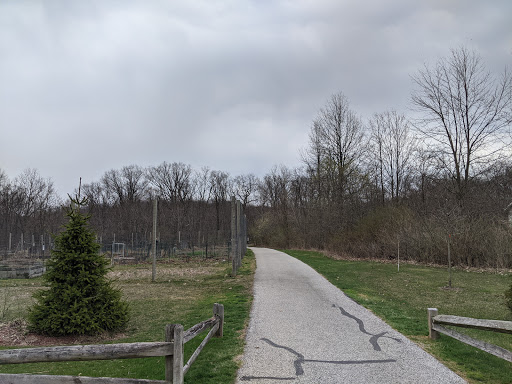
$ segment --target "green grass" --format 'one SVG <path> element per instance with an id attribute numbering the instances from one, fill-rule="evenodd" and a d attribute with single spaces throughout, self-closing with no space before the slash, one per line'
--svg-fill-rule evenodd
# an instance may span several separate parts
<path id="1" fill-rule="evenodd" d="M 511 276 L 492 273 L 453 269 L 452 290 L 444 289 L 448 282 L 448 273 L 447 269 L 413 265 L 401 265 L 399 273 L 395 264 L 364 261 L 335 260 L 317 252 L 289 250 L 285 252 L 311 266 L 358 303 L 369 309 L 394 328 L 408 337 L 469 381 L 473 383 L 512 383 L 512 364 L 443 335 L 436 341 L 428 340 L 427 307 L 437 307 L 440 314 L 444 314 L 500 320 L 512 320 L 511 313 L 505 305 L 504 293 L 510 285 Z M 466 333 L 473 337 L 495 344 L 512 351 L 512 335 L 490 332 L 457 328 L 457 331 Z"/>
<path id="2" fill-rule="evenodd" d="M 131 319 L 124 337 L 111 342 L 163 341 L 165 325 L 169 323 L 183 324 L 185 330 L 201 321 L 211 317 L 213 304 L 217 302 L 224 305 L 225 313 L 224 338 L 212 338 L 184 378 L 186 383 L 229 383 L 234 382 L 244 346 L 244 333 L 249 317 L 252 299 L 252 287 L 255 264 L 254 255 L 249 250 L 236 277 L 231 277 L 229 263 L 216 261 L 192 261 L 158 265 L 156 282 L 151 283 L 151 266 L 145 265 L 115 267 L 112 274 L 131 308 Z M 164 358 L 145 358 L 138 359 L 103 361 L 10 365 L 1 367 L 0 373 L 31 373 L 103 377 L 119 377 L 164 380 Z M 24 317 L 31 301 L 29 294 L 41 286 L 41 278 L 31 280 L 0 280 L 0 289 L 4 292 L 9 292 L 9 299 L 14 298 L 4 317 L 4 321 L 18 317 Z M 203 333 L 185 345 L 185 362 L 186 362 L 207 333 Z M 0 302 L 3 297 L 0 292 Z"/>

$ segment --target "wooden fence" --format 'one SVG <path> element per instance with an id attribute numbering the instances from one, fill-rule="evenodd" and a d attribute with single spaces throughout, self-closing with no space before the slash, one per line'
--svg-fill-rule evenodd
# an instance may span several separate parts
<path id="1" fill-rule="evenodd" d="M 40 375 L 22 374 L 0 374 L 0 383 L 41 384 L 62 384 L 66 383 L 101 384 L 183 384 L 185 375 L 204 347 L 213 336 L 223 337 L 224 307 L 220 304 L 214 304 L 213 311 L 214 316 L 184 331 L 181 324 L 168 324 L 165 329 L 165 342 L 149 342 L 91 345 L 83 345 L 4 350 L 0 351 L 0 364 L 18 364 L 27 363 L 124 359 L 165 356 L 165 381 L 159 380 L 116 378 L 100 378 L 77 376 Z M 207 329 L 211 329 L 211 330 L 184 366 L 183 362 L 183 345 Z"/>
<path id="2" fill-rule="evenodd" d="M 470 337 L 443 326 L 446 325 L 484 330 L 512 334 L 512 321 L 489 320 L 447 315 L 439 315 L 437 308 L 428 308 L 429 339 L 437 339 L 440 332 L 462 342 L 494 355 L 507 361 L 512 362 L 512 352 L 492 344 L 479 340 Z"/>

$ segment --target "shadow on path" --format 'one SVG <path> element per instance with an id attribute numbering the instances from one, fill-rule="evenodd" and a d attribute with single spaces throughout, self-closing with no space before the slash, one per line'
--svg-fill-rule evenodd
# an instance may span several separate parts
<path id="1" fill-rule="evenodd" d="M 401 343 L 400 339 L 389 336 L 384 335 L 388 333 L 387 331 L 376 334 L 369 333 L 365 328 L 363 321 L 353 315 L 349 313 L 341 307 L 333 304 L 331 307 L 338 308 L 343 315 L 352 319 L 356 321 L 358 325 L 361 332 L 370 336 L 369 342 L 371 343 L 375 351 L 381 351 L 381 347 L 378 343 L 378 339 L 382 337 L 388 338 L 393 340 L 399 343 Z"/>
<path id="2" fill-rule="evenodd" d="M 282 349 L 290 353 L 296 357 L 293 363 L 295 370 L 295 377 L 275 377 L 245 376 L 241 377 L 241 381 L 246 381 L 266 379 L 280 381 L 291 381 L 304 374 L 303 363 L 318 363 L 340 365 L 369 364 L 394 363 L 397 361 L 393 359 L 373 360 L 350 360 L 332 361 L 322 360 L 306 359 L 303 354 L 300 353 L 287 346 L 277 344 L 266 338 L 261 338 L 261 340 L 275 348 Z M 349 313 L 340 306 L 332 305 L 333 308 L 338 308 L 343 315 L 356 321 L 361 332 L 372 337 L 369 340 L 375 351 L 381 351 L 381 347 L 378 343 L 378 338 L 385 337 L 400 343 L 400 339 L 384 335 L 388 332 L 383 332 L 376 334 L 369 333 L 365 328 L 363 321 Z"/>

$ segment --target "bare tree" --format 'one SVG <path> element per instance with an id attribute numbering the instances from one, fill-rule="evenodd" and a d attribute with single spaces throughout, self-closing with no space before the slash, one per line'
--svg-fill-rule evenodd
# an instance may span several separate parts
<path id="1" fill-rule="evenodd" d="M 287 167 L 283 166 L 278 167 L 274 166 L 270 172 L 266 175 L 264 177 L 259 186 L 260 204 L 283 210 L 288 206 L 289 193 L 290 183 L 292 175 L 291 171 Z"/>
<path id="2" fill-rule="evenodd" d="M 148 185 L 148 181 L 146 177 L 145 172 L 143 168 L 137 165 L 131 165 L 129 166 L 124 166 L 121 170 L 121 174 L 124 180 L 124 184 L 126 193 L 126 197 L 129 202 L 134 202 L 141 201 L 145 197 L 147 190 Z"/>
<path id="3" fill-rule="evenodd" d="M 322 134 L 322 127 L 321 120 L 317 117 L 313 122 L 309 135 L 309 145 L 301 154 L 302 160 L 305 164 L 310 177 L 315 181 L 316 193 L 317 200 L 322 200 L 322 179 L 323 177 L 322 166 L 325 156 L 325 151 Z"/>
<path id="4" fill-rule="evenodd" d="M 109 221 L 109 215 L 110 205 L 109 198 L 102 183 L 94 181 L 87 184 L 83 184 L 81 187 L 81 195 L 87 199 L 88 209 L 91 216 L 90 222 L 93 225 L 100 235 L 107 232 Z"/>
<path id="5" fill-rule="evenodd" d="M 147 170 L 148 178 L 156 191 L 157 195 L 164 201 L 164 205 L 167 209 L 170 216 L 169 221 L 165 224 L 169 227 L 177 231 L 182 231 L 186 225 L 187 217 L 191 220 L 189 213 L 190 203 L 193 196 L 193 192 L 192 169 L 190 165 L 175 162 L 171 163 L 164 162 L 156 167 L 151 167 Z M 190 230 L 190 223 L 188 223 L 188 229 Z"/>
<path id="6" fill-rule="evenodd" d="M 1 190 L 7 186 L 8 182 L 8 178 L 5 172 L 1 169 L 0 170 L 0 190 Z"/>
<path id="7" fill-rule="evenodd" d="M 186 165 L 182 163 L 170 163 L 164 162 L 158 166 L 149 168 L 148 171 L 148 177 L 151 183 L 157 190 L 160 196 L 172 203 L 180 202 L 182 203 L 192 197 L 192 185 L 191 181 L 192 169 L 190 165 Z"/>
<path id="8" fill-rule="evenodd" d="M 434 67 L 426 66 L 412 78 L 416 88 L 412 95 L 412 104 L 423 115 L 417 122 L 418 129 L 421 134 L 435 143 L 435 152 L 454 184 L 453 192 L 459 205 L 462 206 L 468 187 L 468 182 L 498 153 L 502 150 L 505 128 L 512 122 L 512 77 L 506 69 L 498 80 L 488 72 L 482 62 L 480 56 L 464 47 L 451 50 L 451 57 L 440 59 Z"/>
<path id="9" fill-rule="evenodd" d="M 194 197 L 200 202 L 209 203 L 211 196 L 211 183 L 209 182 L 210 178 L 210 169 L 207 167 L 202 167 L 200 171 L 194 172 L 193 183 Z"/>
<path id="10" fill-rule="evenodd" d="M 413 166 L 414 170 L 414 177 L 412 189 L 417 191 L 419 199 L 415 202 L 419 205 L 419 209 L 424 216 L 428 216 L 428 203 L 430 193 L 438 195 L 433 187 L 434 187 L 434 180 L 439 179 L 440 171 L 438 167 L 436 167 L 437 162 L 435 156 L 423 146 L 418 146 L 416 155 L 414 158 L 415 161 Z"/>
<path id="11" fill-rule="evenodd" d="M 277 227 L 272 230 L 282 232 L 283 238 L 282 244 L 287 247 L 290 245 L 291 235 L 291 225 L 289 217 L 290 193 L 292 173 L 289 169 L 284 166 L 275 167 L 266 175 L 264 177 L 260 184 L 259 189 L 260 203 L 265 206 L 271 207 L 276 218 Z"/>
<path id="12" fill-rule="evenodd" d="M 210 171 L 210 189 L 213 202 L 214 202 L 216 215 L 216 230 L 220 232 L 221 226 L 221 210 L 223 205 L 227 207 L 226 203 L 228 200 L 228 192 L 230 189 L 230 185 L 231 181 L 228 173 L 220 171 Z"/>
<path id="13" fill-rule="evenodd" d="M 87 200 L 90 207 L 101 205 L 105 205 L 108 204 L 108 198 L 106 194 L 102 184 L 99 182 L 93 182 L 88 184 L 83 184 L 81 187 L 81 193 Z"/>
<path id="14" fill-rule="evenodd" d="M 0 233 L 3 235 L 10 232 L 12 224 L 12 213 L 11 215 L 12 206 L 9 202 L 10 192 L 10 183 L 7 176 L 4 171 L 0 169 L 0 229 Z"/>
<path id="15" fill-rule="evenodd" d="M 413 157 L 417 149 L 417 141 L 411 131 L 409 123 L 404 115 L 400 114 L 395 111 L 385 111 L 387 112 L 375 114 L 369 123 L 371 130 L 371 136 L 370 140 L 375 156 L 371 157 L 377 171 L 377 175 L 381 192 L 382 202 L 387 195 L 393 200 L 398 200 L 404 197 L 407 187 L 411 181 L 412 175 Z"/>
<path id="16" fill-rule="evenodd" d="M 30 216 L 42 212 L 57 204 L 57 196 L 51 179 L 45 179 L 41 177 L 36 169 L 27 169 L 14 179 L 13 185 L 13 189 L 19 193 L 21 197 L 21 204 L 19 207 L 19 212 L 21 216 Z"/>
<path id="17" fill-rule="evenodd" d="M 141 203 L 147 198 L 149 193 L 148 182 L 144 168 L 137 165 L 131 165 L 125 166 L 120 170 L 111 170 L 106 172 L 103 176 L 101 180 L 102 187 L 106 197 L 113 208 L 109 215 L 109 219 L 112 223 L 112 234 L 106 233 L 104 235 L 112 235 L 113 233 L 126 236 L 130 233 L 137 233 L 148 224 L 141 219 L 144 208 Z"/>
<path id="18" fill-rule="evenodd" d="M 145 172 L 143 168 L 137 165 L 131 165 L 129 166 L 125 166 L 120 170 L 116 170 L 114 169 L 106 172 L 101 179 L 104 189 L 111 200 L 116 203 L 123 205 L 126 203 L 132 203 L 140 201 L 144 198 L 147 191 L 148 182 L 145 176 Z"/>
<path id="19" fill-rule="evenodd" d="M 9 211 L 9 215 L 16 221 L 16 225 L 20 232 L 25 232 L 30 225 L 34 231 L 44 232 L 48 225 L 49 211 L 60 203 L 51 179 L 45 179 L 40 175 L 36 169 L 27 169 L 15 178 L 10 186 L 6 191 L 7 205 Z"/>
<path id="20" fill-rule="evenodd" d="M 258 200 L 257 199 L 256 194 L 259 183 L 258 178 L 253 174 L 247 174 L 238 176 L 233 179 L 233 188 L 234 194 L 241 202 L 244 208 L 249 204 L 250 204 Z"/>
<path id="21" fill-rule="evenodd" d="M 326 175 L 327 183 L 329 187 L 329 193 L 336 202 L 341 205 L 350 182 L 350 178 L 357 172 L 359 161 L 364 153 L 364 128 L 361 121 L 350 108 L 348 100 L 342 93 L 332 95 L 325 107 L 320 110 L 319 117 L 313 127 L 315 136 L 320 135 L 315 139 L 315 145 L 321 145 L 321 155 L 324 157 L 321 162 L 322 170 Z M 316 148 L 315 153 L 320 150 Z"/>

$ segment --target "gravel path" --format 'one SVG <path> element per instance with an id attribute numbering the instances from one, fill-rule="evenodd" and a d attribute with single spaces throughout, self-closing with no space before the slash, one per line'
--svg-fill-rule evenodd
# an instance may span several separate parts
<path id="1" fill-rule="evenodd" d="M 253 248 L 257 261 L 254 300 L 242 366 L 238 373 L 237 384 L 277 383 L 281 382 L 326 384 L 336 383 L 466 383 L 462 379 L 420 348 L 364 308 L 354 302 L 310 267 L 284 253 L 269 249 Z"/>

